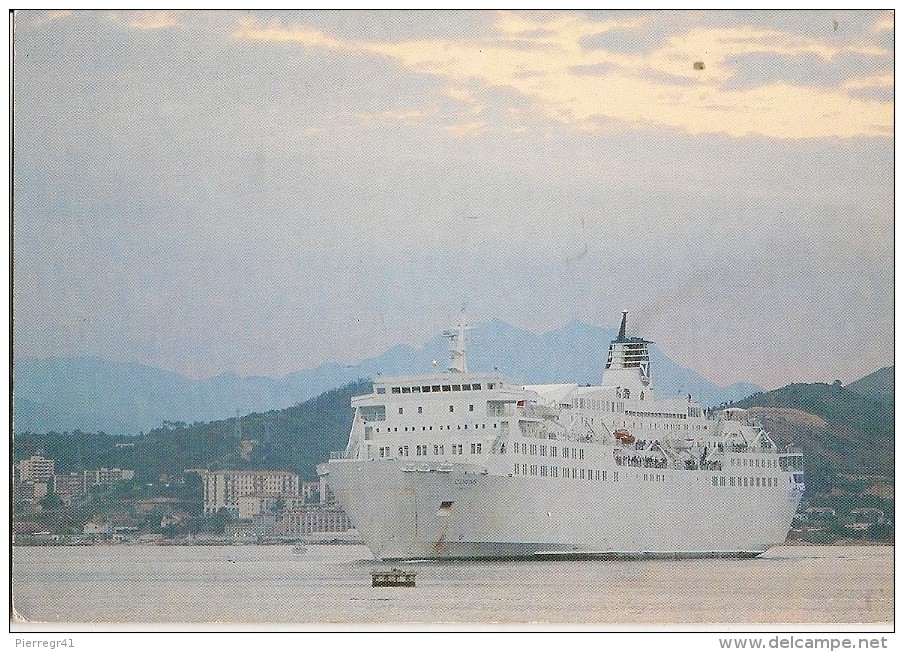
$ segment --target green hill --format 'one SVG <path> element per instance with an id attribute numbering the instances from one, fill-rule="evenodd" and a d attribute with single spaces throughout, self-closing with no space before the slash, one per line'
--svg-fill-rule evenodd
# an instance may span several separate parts
<path id="1" fill-rule="evenodd" d="M 788 538 L 817 543 L 826 543 L 867 540 L 889 542 L 894 541 L 894 423 L 893 372 L 892 368 L 881 370 L 845 387 L 838 383 L 793 384 L 770 392 L 754 395 L 734 405 L 746 408 L 761 421 L 779 446 L 791 444 L 802 448 L 808 487 Z"/>
<path id="2" fill-rule="evenodd" d="M 350 397 L 371 392 L 370 381 L 359 381 L 322 394 L 293 407 L 189 426 L 179 423 L 149 432 L 140 446 L 150 469 L 170 466 L 180 471 L 185 468 L 202 467 L 211 469 L 287 469 L 299 474 L 303 481 L 317 480 L 316 465 L 328 458 L 330 451 L 345 449 L 353 415 L 350 405 Z"/>
<path id="3" fill-rule="evenodd" d="M 764 425 L 778 445 L 795 444 L 803 449 L 808 472 L 812 480 L 829 481 L 830 477 L 839 473 L 849 475 L 879 475 L 889 478 L 894 477 L 894 407 L 892 402 L 870 398 L 839 384 L 794 384 L 766 393 L 756 394 L 734 405 L 747 408 L 764 421 Z"/>
<path id="4" fill-rule="evenodd" d="M 894 366 L 890 366 L 878 370 L 864 377 L 847 385 L 846 388 L 863 396 L 885 401 L 890 402 L 894 402 Z"/>
<path id="5" fill-rule="evenodd" d="M 163 426 L 138 437 L 126 437 L 76 432 L 16 435 L 14 443 L 14 460 L 25 458 L 41 449 L 46 457 L 57 459 L 57 471 L 62 473 L 103 466 L 136 469 L 136 479 L 153 483 L 163 474 L 180 476 L 186 468 L 233 469 L 287 469 L 299 474 L 304 481 L 317 480 L 316 465 L 329 458 L 329 451 L 345 449 L 353 415 L 350 405 L 350 397 L 371 392 L 371 381 L 358 381 L 330 391 L 293 407 L 205 423 L 164 422 Z"/>

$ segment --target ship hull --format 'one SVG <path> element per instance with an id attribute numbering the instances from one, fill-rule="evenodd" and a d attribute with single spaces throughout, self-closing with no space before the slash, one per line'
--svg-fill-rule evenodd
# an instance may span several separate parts
<path id="1" fill-rule="evenodd" d="M 375 556 L 385 560 L 437 559 L 565 559 L 706 558 L 753 557 L 784 541 L 801 494 L 790 479 L 788 484 L 753 490 L 711 486 L 709 474 L 673 470 L 607 469 L 608 481 L 516 476 L 491 472 L 477 464 L 420 464 L 396 460 L 331 460 L 325 467 L 325 478 Z M 620 473 L 619 481 L 612 481 L 615 470 Z"/>

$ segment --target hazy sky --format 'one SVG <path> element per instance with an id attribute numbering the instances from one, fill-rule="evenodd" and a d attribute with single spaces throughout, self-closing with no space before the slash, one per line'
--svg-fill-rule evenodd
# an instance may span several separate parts
<path id="1" fill-rule="evenodd" d="M 668 356 L 721 384 L 742 380 L 775 387 L 794 381 L 850 381 L 893 361 L 893 24 L 891 14 L 876 12 L 299 12 L 20 12 L 15 19 L 14 344 L 15 356 L 93 355 L 148 364 L 202 378 L 224 372 L 276 375 L 330 361 L 353 363 L 400 343 L 421 344 L 455 319 L 463 303 L 475 323 L 497 317 L 535 333 L 556 328 L 575 318 L 615 328 L 623 308 L 632 310 L 631 329 L 655 341 Z"/>

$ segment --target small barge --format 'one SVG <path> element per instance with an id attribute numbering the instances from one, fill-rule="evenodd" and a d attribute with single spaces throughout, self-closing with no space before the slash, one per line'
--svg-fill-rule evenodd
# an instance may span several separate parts
<path id="1" fill-rule="evenodd" d="M 372 587 L 415 587 L 415 583 L 416 573 L 394 568 L 390 570 L 376 570 L 371 572 L 372 580 Z"/>

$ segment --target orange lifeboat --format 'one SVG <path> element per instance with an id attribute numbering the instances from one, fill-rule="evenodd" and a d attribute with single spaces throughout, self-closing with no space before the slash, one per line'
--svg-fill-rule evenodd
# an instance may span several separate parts
<path id="1" fill-rule="evenodd" d="M 622 444 L 631 444 L 635 443 L 635 437 L 631 435 L 629 431 L 625 429 L 619 429 L 615 431 L 614 435 L 617 441 Z"/>

